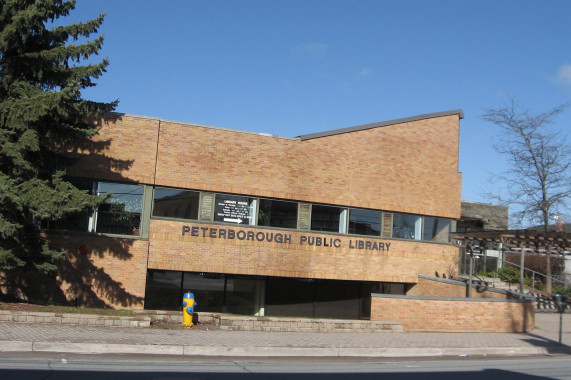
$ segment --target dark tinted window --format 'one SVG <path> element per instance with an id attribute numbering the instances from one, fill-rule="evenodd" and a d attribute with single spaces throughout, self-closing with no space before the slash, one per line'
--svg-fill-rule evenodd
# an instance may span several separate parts
<path id="1" fill-rule="evenodd" d="M 432 217 L 424 217 L 423 240 L 441 242 L 448 242 L 451 225 L 451 220 L 442 218 Z"/>
<path id="2" fill-rule="evenodd" d="M 381 220 L 381 212 L 368 210 L 351 209 L 349 217 L 349 233 L 354 234 L 380 236 Z"/>
<path id="3" fill-rule="evenodd" d="M 199 192 L 175 189 L 160 188 L 156 188 L 154 196 L 153 216 L 164 217 L 198 220 L 199 198 Z"/>
<path id="4" fill-rule="evenodd" d="M 311 230 L 320 231 L 340 232 L 340 216 L 344 209 L 337 207 L 316 205 L 312 205 L 311 218 Z"/>
<path id="5" fill-rule="evenodd" d="M 98 210 L 96 216 L 96 225 L 95 232 L 104 233 L 128 235 L 138 235 L 140 226 L 143 194 L 144 187 L 140 185 L 121 184 L 115 183 L 99 182 L 97 185 L 97 195 L 104 195 L 109 193 L 110 195 L 105 204 L 101 205 Z"/>
<path id="6" fill-rule="evenodd" d="M 274 200 L 261 199 L 259 204 L 258 225 L 285 228 L 291 228 L 295 229 L 297 226 L 297 218 L 298 204 L 293 202 L 280 201 Z"/>

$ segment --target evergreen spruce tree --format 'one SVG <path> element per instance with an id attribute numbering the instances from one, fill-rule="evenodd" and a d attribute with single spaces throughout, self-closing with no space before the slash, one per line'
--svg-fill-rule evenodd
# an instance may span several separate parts
<path id="1" fill-rule="evenodd" d="M 57 262 L 65 253 L 52 248 L 41 232 L 42 222 L 60 219 L 72 213 L 95 207 L 101 200 L 79 190 L 66 180 L 65 170 L 70 161 L 63 154 L 98 132 L 92 120 L 115 109 L 117 102 L 101 103 L 82 99 L 81 90 L 95 85 L 93 81 L 106 71 L 107 59 L 95 64 L 81 64 L 101 49 L 103 40 L 101 36 L 91 40 L 89 36 L 97 32 L 103 20 L 103 15 L 87 22 L 63 26 L 54 26 L 53 21 L 69 14 L 75 7 L 75 1 L 55 0 L 0 0 L 0 270 L 5 272 L 13 270 L 35 270 L 45 273 L 56 273 Z"/>

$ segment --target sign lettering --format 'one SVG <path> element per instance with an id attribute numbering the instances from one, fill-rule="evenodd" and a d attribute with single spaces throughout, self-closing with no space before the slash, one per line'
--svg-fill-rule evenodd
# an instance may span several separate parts
<path id="1" fill-rule="evenodd" d="M 214 239 L 243 240 L 255 242 L 273 242 L 281 244 L 293 244 L 294 242 L 292 234 L 277 232 L 268 232 L 228 228 L 194 226 L 182 225 L 182 236 L 189 235 L 193 237 L 213 238 Z M 295 244 L 322 247 L 343 248 L 343 241 L 337 237 L 322 236 L 304 235 L 300 235 Z M 355 239 L 350 239 L 346 246 L 350 249 L 377 251 L 389 251 L 392 243 L 367 240 Z"/>

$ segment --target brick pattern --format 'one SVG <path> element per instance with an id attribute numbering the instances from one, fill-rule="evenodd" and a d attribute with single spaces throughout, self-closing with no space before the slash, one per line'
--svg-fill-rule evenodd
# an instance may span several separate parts
<path id="1" fill-rule="evenodd" d="M 389 251 L 349 249 L 350 240 L 356 241 L 355 237 L 318 233 L 231 226 L 222 226 L 213 224 L 187 223 L 163 220 L 151 220 L 148 268 L 156 269 L 222 273 L 350 280 L 400 282 L 417 282 L 417 274 L 421 273 L 429 275 L 447 270 L 453 265 L 458 254 L 457 248 L 444 244 L 430 244 L 418 242 L 387 239 L 362 239 L 367 241 L 390 243 Z M 188 234 L 182 235 L 182 225 L 210 228 L 221 228 L 269 233 L 283 233 L 291 235 L 292 244 L 286 244 L 273 242 L 214 238 L 202 236 L 202 230 L 197 238 Z M 316 237 L 340 239 L 340 248 L 299 244 L 301 235 Z"/>
<path id="2" fill-rule="evenodd" d="M 444 297 L 461 298 L 466 297 L 466 287 L 437 281 L 433 281 L 422 278 L 418 278 L 418 283 L 413 286 L 407 293 L 407 295 L 412 296 L 428 296 L 435 297 L 437 296 Z"/>
<path id="3" fill-rule="evenodd" d="M 460 217 L 461 175 L 458 171 L 459 118 L 457 114 L 302 141 L 228 130 L 168 122 L 130 116 L 105 120 L 92 148 L 80 151 L 85 155 L 69 173 L 81 176 L 113 180 L 130 180 L 149 184 L 287 199 L 309 202 L 338 204 L 350 206 L 456 218 Z"/>
<path id="4" fill-rule="evenodd" d="M 158 131 L 159 121 L 150 119 L 127 116 L 110 116 L 106 119 L 101 121 L 101 128 L 98 134 L 92 138 L 92 143 L 82 147 L 75 154 L 78 158 L 77 163 L 67 171 L 69 175 L 87 178 L 94 178 L 102 180 L 124 182 L 134 182 L 148 184 L 154 184 L 154 171 L 157 151 Z"/>
<path id="5" fill-rule="evenodd" d="M 402 298 L 393 298 L 378 296 L 373 296 L 371 304 L 371 320 L 394 320 L 402 322 L 404 331 L 479 332 L 527 332 L 533 330 L 535 323 L 535 302 L 493 301 L 482 301 L 435 299 L 424 299 L 412 297 Z"/>
<path id="6" fill-rule="evenodd" d="M 65 237 L 57 236 L 57 239 L 52 237 L 62 249 L 68 250 L 68 259 L 61 263 L 60 274 L 58 278 L 58 282 L 68 301 L 73 302 L 76 298 L 80 305 L 88 307 L 103 307 L 112 306 L 118 308 L 133 308 L 142 307 L 145 293 L 146 273 L 146 267 L 148 255 L 148 241 L 135 239 L 87 236 L 71 236 Z M 82 255 L 79 251 L 80 246 L 87 246 L 87 253 Z"/>

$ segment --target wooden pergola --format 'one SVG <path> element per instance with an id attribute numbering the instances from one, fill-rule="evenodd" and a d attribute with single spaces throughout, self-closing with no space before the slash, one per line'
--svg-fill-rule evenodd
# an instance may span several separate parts
<path id="1" fill-rule="evenodd" d="M 452 243 L 457 246 L 465 248 L 471 259 L 470 266 L 470 276 L 472 279 L 472 263 L 475 248 L 486 249 L 492 243 L 502 243 L 502 251 L 520 250 L 520 268 L 524 268 L 524 258 L 526 249 L 531 249 L 535 252 L 542 253 L 548 253 L 559 255 L 571 254 L 571 233 L 567 232 L 560 232 L 552 231 L 546 232 L 534 230 L 491 230 L 487 231 L 457 232 L 451 234 Z M 523 298 L 524 270 L 520 270 L 520 297 Z M 472 280 L 470 279 L 470 287 Z"/>
<path id="2" fill-rule="evenodd" d="M 485 246 L 489 243 L 502 243 L 504 249 L 517 249 L 526 248 L 533 249 L 537 251 L 549 251 L 556 254 L 564 254 L 571 250 L 571 233 L 565 232 L 543 232 L 532 230 L 490 230 L 488 231 L 460 232 L 451 233 L 451 237 L 454 244 L 458 246 L 466 246 L 470 245 L 473 247 L 477 246 L 481 247 Z"/>

